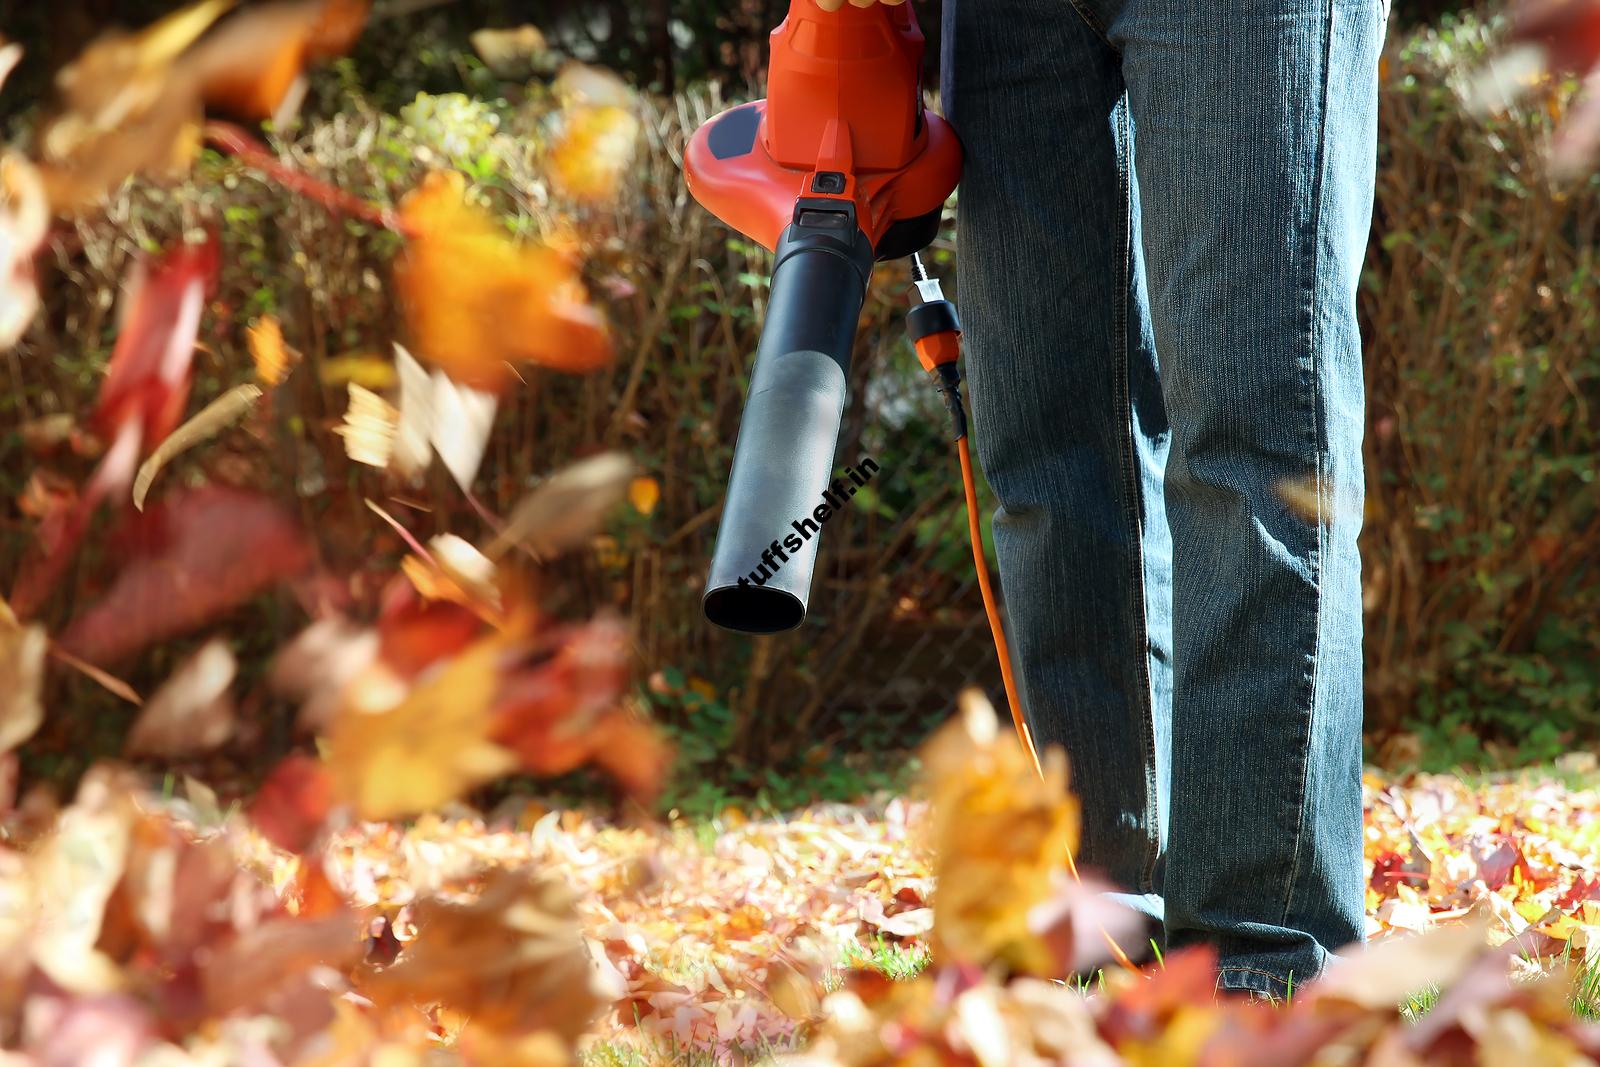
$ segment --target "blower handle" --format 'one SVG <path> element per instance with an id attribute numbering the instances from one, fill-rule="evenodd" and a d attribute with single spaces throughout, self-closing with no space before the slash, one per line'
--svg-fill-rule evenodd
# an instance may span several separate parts
<path id="1" fill-rule="evenodd" d="M 814 515 L 832 478 L 854 341 L 874 259 L 873 248 L 848 201 L 801 198 L 776 248 L 767 309 L 738 436 L 720 525 L 703 598 L 706 619 L 729 630 L 768 635 L 798 627 L 805 617 L 822 525 Z"/>

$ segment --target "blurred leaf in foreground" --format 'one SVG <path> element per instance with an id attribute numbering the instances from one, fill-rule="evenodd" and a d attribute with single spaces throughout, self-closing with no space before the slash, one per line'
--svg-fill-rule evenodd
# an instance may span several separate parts
<path id="1" fill-rule="evenodd" d="M 327 739 L 330 767 L 340 796 L 353 804 L 361 819 L 399 818 L 433 808 L 463 796 L 469 790 L 511 770 L 516 764 L 511 754 L 490 740 L 491 702 L 498 683 L 497 665 L 504 648 L 500 640 L 488 637 L 443 665 L 409 691 L 359 686 L 350 687 L 351 698 L 335 719 Z M 377 694 L 399 700 L 373 704 L 362 697 Z"/>
<path id="2" fill-rule="evenodd" d="M 105 595 L 73 619 L 60 641 L 68 651 L 94 663 L 107 663 L 209 622 L 271 585 L 299 573 L 310 560 L 309 548 L 296 524 L 272 501 L 245 491 L 209 486 L 171 497 L 129 523 L 119 556 L 126 561 Z"/>
<path id="3" fill-rule="evenodd" d="M 1045 977 L 1056 976 L 1060 961 L 1029 923 L 1030 911 L 1051 899 L 1056 878 L 1067 869 L 1078 843 L 1079 805 L 1068 791 L 1065 755 L 1056 749 L 1045 754 L 1043 779 L 1012 731 L 1001 729 L 992 707 L 976 690 L 963 693 L 961 714 L 930 741 L 924 751 L 925 776 L 933 812 L 929 840 L 937 858 L 934 939 L 936 953 L 949 959 L 985 963 L 998 960 L 1016 970 Z"/>
<path id="4" fill-rule="evenodd" d="M 600 314 L 592 305 L 573 262 L 562 252 L 547 246 L 514 242 L 487 212 L 466 202 L 464 178 L 456 172 L 433 172 L 402 201 L 400 213 L 410 238 L 395 267 L 395 281 L 416 353 L 465 386 L 501 392 L 517 380 L 511 365 L 532 363 L 572 372 L 591 371 L 613 359 L 612 340 Z"/>
<path id="5" fill-rule="evenodd" d="M 209 104 L 247 118 L 283 117 L 307 63 L 344 53 L 357 38 L 366 18 L 370 0 L 289 0 L 250 7 L 207 31 L 235 5 L 235 0 L 200 0 L 135 33 L 111 31 L 99 37 L 57 75 L 61 111 L 41 131 L 41 168 L 52 207 L 64 213 L 89 208 L 133 173 L 169 173 L 184 170 L 198 153 L 203 106 Z"/>
<path id="6" fill-rule="evenodd" d="M 560 129 L 549 151 L 550 176 L 557 191 L 578 201 L 597 202 L 613 198 L 636 149 L 641 125 L 634 112 L 632 92 L 620 78 L 603 69 L 568 63 L 552 86 L 564 102 Z"/>
<path id="7" fill-rule="evenodd" d="M 225 743 L 234 731 L 234 710 L 229 690 L 237 671 L 237 663 L 226 642 L 213 638 L 175 670 L 171 677 L 146 701 L 128 734 L 125 750 L 129 755 L 175 759 L 209 751 Z"/>

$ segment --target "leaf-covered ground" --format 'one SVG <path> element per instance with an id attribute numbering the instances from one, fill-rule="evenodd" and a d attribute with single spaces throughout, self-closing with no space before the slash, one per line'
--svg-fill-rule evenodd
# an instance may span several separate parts
<path id="1" fill-rule="evenodd" d="M 476 816 L 425 817 L 414 825 L 363 824 L 336 839 L 333 875 L 355 902 L 391 919 L 380 939 L 409 936 L 408 904 L 420 896 L 470 887 L 488 867 L 555 869 L 580 890 L 580 910 L 592 950 L 626 991 L 593 1039 L 590 1057 L 626 1058 L 773 1050 L 791 1046 L 808 1007 L 786 1003 L 784 979 L 792 969 L 874 967 L 907 976 L 926 955 L 924 939 L 932 927 L 932 865 L 920 827 L 926 803 L 897 798 L 884 803 L 819 808 L 782 817 L 751 818 L 734 808 L 712 823 L 626 827 L 571 811 L 542 813 L 536 806 L 495 826 Z M 1369 937 L 1375 942 L 1483 913 L 1492 944 L 1512 940 L 1525 957 L 1586 955 L 1600 925 L 1600 799 L 1587 762 L 1576 761 L 1566 767 L 1472 782 L 1452 776 L 1418 775 L 1392 781 L 1372 774 L 1366 781 Z M 1533 962 L 1515 965 L 1531 977 L 1541 966 Z M 1579 987 L 1574 1007 L 1592 1009 Z"/>

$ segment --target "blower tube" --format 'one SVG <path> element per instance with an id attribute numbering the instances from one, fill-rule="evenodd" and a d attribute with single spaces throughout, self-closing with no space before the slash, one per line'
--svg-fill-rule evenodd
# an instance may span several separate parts
<path id="1" fill-rule="evenodd" d="M 768 306 L 737 439 L 727 492 L 703 599 L 705 618 L 719 626 L 744 633 L 771 634 L 798 627 L 805 617 L 822 526 L 811 518 L 830 483 L 846 395 L 851 352 L 874 259 L 873 247 L 857 224 L 851 202 L 802 199 L 776 247 Z"/>

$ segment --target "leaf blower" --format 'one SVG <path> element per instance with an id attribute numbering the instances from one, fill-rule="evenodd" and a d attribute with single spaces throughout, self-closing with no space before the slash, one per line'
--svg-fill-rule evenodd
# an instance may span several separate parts
<path id="1" fill-rule="evenodd" d="M 1020 709 L 1003 630 L 982 552 L 959 369 L 959 320 L 917 255 L 936 238 L 943 206 L 960 179 L 963 152 L 952 127 L 922 104 L 921 71 L 925 42 L 910 4 L 822 11 L 815 0 L 792 0 L 785 21 L 772 33 L 767 98 L 726 110 L 695 131 L 685 155 L 685 176 L 693 197 L 722 221 L 774 253 L 767 311 L 753 368 L 702 606 L 708 621 L 735 631 L 766 635 L 798 627 L 805 617 L 821 530 L 813 518 L 831 486 L 853 344 L 874 263 L 910 256 L 919 297 L 906 322 L 918 356 L 943 396 L 958 446 L 975 562 L 1014 722 L 1031 754 L 1034 748 Z"/>

